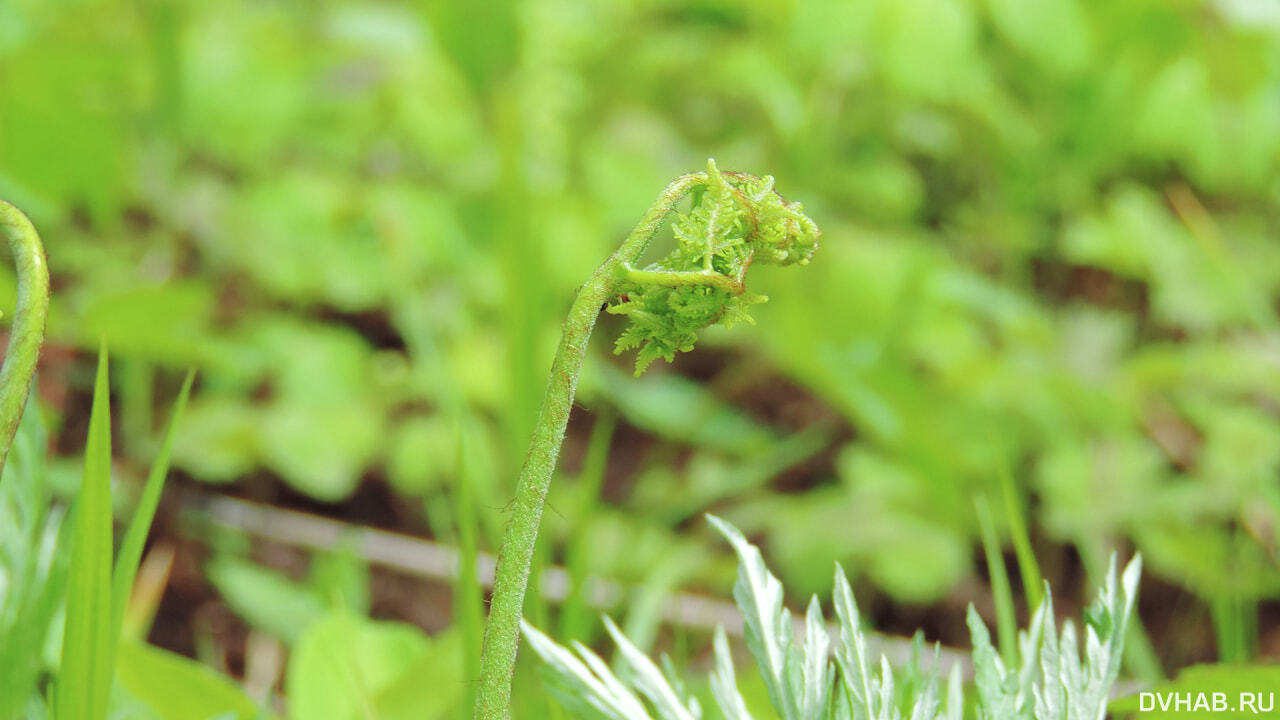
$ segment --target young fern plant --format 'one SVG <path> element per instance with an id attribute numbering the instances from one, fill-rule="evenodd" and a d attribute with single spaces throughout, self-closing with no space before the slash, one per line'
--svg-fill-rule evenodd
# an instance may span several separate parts
<path id="1" fill-rule="evenodd" d="M 617 342 L 616 352 L 637 348 L 637 375 L 659 357 L 671 361 L 675 353 L 692 349 L 698 330 L 711 324 L 750 321 L 746 310 L 766 298 L 746 293 L 746 274 L 752 263 L 808 264 L 821 233 L 799 204 L 786 202 L 773 188 L 773 178 L 719 170 L 711 160 L 706 171 L 683 175 L 668 185 L 620 247 L 592 275 L 580 289 L 567 316 L 526 460 L 521 472 L 499 558 L 482 653 L 475 717 L 479 720 L 505 720 L 509 714 L 511 684 L 519 641 L 521 613 L 542 511 L 563 438 L 587 345 L 601 307 L 629 318 L 630 325 Z M 673 211 L 677 249 L 658 262 L 640 268 L 639 263 L 660 225 Z M 679 213 L 675 207 L 686 196 L 691 196 L 691 210 Z"/>
<path id="2" fill-rule="evenodd" d="M 816 595 L 811 599 L 803 622 L 803 641 L 796 641 L 789 611 L 783 605 L 783 585 L 766 567 L 760 553 L 732 525 L 709 515 L 709 520 L 733 546 L 740 562 L 734 597 L 744 616 L 746 644 L 762 675 L 777 718 L 784 720 L 963 720 L 965 701 L 959 666 L 953 666 L 944 693 L 940 689 L 936 653 L 932 673 L 909 667 L 907 676 L 924 677 L 923 682 L 901 682 L 885 657 L 871 659 L 857 606 L 843 570 L 836 565 L 834 604 L 839 627 L 834 647 Z M 1110 690 L 1119 670 L 1125 636 L 1136 595 L 1142 560 L 1135 556 L 1117 582 L 1114 556 L 1104 586 L 1084 617 L 1084 658 L 1080 657 L 1075 626 L 1069 621 L 1057 632 L 1048 587 L 1028 629 L 1018 633 L 1018 666 L 1007 669 L 991 644 L 987 628 L 970 605 L 969 613 L 979 720 L 1103 720 Z M 701 720 L 705 715 L 697 700 L 686 693 L 664 657 L 665 673 L 630 642 L 607 616 L 604 623 L 618 647 L 621 678 L 592 650 L 577 642 L 572 652 L 526 623 L 523 629 L 533 649 L 545 662 L 547 685 L 574 717 L 601 720 Z M 714 640 L 716 667 L 709 681 L 719 716 L 731 720 L 754 720 L 740 692 L 723 627 L 717 629 Z"/>

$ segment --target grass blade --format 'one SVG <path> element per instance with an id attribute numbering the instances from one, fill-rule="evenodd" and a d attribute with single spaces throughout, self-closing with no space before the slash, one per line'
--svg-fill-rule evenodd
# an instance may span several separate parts
<path id="1" fill-rule="evenodd" d="M 1001 657 L 1007 665 L 1013 667 L 1017 665 L 1016 648 L 1017 624 L 1014 607 L 1011 586 L 1001 550 L 999 540 L 985 496 L 977 496 L 975 503 L 992 591 L 996 614 L 998 641 Z"/>
<path id="2" fill-rule="evenodd" d="M 1012 474 L 1006 464 L 1001 462 L 998 472 L 1001 483 L 1007 521 L 1019 568 L 1027 606 L 1030 609 L 1039 607 L 1042 599 L 1042 576 L 1030 540 L 1023 506 L 1019 499 Z"/>
<path id="3" fill-rule="evenodd" d="M 171 452 L 180 418 L 186 406 L 194 378 L 194 371 L 189 371 L 175 404 L 164 441 L 152 465 L 137 508 L 124 537 L 115 566 L 112 589 L 112 615 L 111 630 L 113 639 L 118 639 L 125 610 L 140 562 L 146 539 L 154 517 L 168 472 Z"/>
<path id="4" fill-rule="evenodd" d="M 85 457 L 84 473 L 74 512 L 74 532 L 67 597 L 66 620 L 61 663 L 55 693 L 55 717 L 61 720 L 102 720 L 106 715 L 113 672 L 114 643 L 111 634 L 112 609 L 111 598 L 112 526 L 110 477 L 111 465 L 111 439 L 107 357 L 105 346 L 100 352 Z"/>

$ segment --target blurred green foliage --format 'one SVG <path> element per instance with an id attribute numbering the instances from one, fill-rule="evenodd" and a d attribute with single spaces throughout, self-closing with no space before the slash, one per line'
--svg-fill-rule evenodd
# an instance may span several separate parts
<path id="1" fill-rule="evenodd" d="M 316 500 L 339 501 L 381 477 L 406 498 L 425 497 L 436 535 L 455 536 L 456 427 L 478 428 L 472 460 L 482 546 L 491 547 L 531 427 L 561 315 L 572 293 L 669 179 L 714 156 L 722 168 L 774 174 L 825 230 L 820 261 L 802 275 L 762 270 L 751 290 L 788 297 L 758 308 L 759 328 L 706 336 L 726 349 L 706 385 L 662 372 L 637 382 L 622 378 L 603 337 L 584 377 L 582 400 L 655 438 L 630 454 L 634 492 L 611 492 L 572 537 L 592 550 L 583 568 L 642 581 L 664 560 L 708 541 L 678 536 L 679 523 L 711 506 L 763 542 L 786 584 L 801 594 L 828 591 L 832 559 L 903 601 L 934 602 L 972 573 L 977 534 L 973 496 L 1000 497 L 1000 473 L 1013 473 L 1037 542 L 1076 548 L 1096 580 L 1113 545 L 1132 542 L 1155 574 L 1204 596 L 1226 641 L 1223 654 L 1246 653 L 1255 603 L 1280 595 L 1276 533 L 1280 523 L 1280 329 L 1275 318 L 1280 259 L 1280 13 L 1266 0 L 864 0 L 860 2 L 488 0 L 484 3 L 2 0 L 0 13 L 0 194 L 25 208 L 43 232 L 56 282 L 50 330 L 54 343 L 93 349 L 101 336 L 134 368 L 121 413 L 145 418 L 160 382 L 193 363 L 203 378 L 180 430 L 174 463 L 202 481 L 228 482 L 270 474 Z M 851 431 L 792 437 L 801 423 L 751 415 L 734 406 L 752 388 L 781 405 L 779 375 L 818 399 Z M 782 493 L 770 481 L 840 437 L 832 471 Z M 1 309 L 12 310 L 13 280 L 0 268 Z M 146 438 L 125 438 L 128 453 L 145 454 Z M 569 523 L 550 518 L 549 534 L 567 536 Z"/>

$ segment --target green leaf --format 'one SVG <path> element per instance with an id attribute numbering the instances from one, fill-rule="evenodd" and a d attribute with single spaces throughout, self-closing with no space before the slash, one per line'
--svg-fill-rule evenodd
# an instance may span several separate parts
<path id="1" fill-rule="evenodd" d="M 194 379 L 194 370 L 188 373 L 175 403 L 164 441 L 152 465 L 137 508 L 126 532 L 115 565 L 112 595 L 112 637 L 119 637 L 125 610 L 142 555 L 147 536 L 156 512 L 169 468 L 169 462 L 180 419 L 187 402 Z"/>
<path id="2" fill-rule="evenodd" d="M 643 704 L 592 650 L 577 642 L 573 644 L 581 659 L 522 620 L 522 630 L 530 645 L 546 664 L 549 686 L 553 694 L 577 717 L 611 720 L 651 720 Z"/>
<path id="3" fill-rule="evenodd" d="M 115 639 L 112 635 L 112 599 L 111 572 L 113 544 L 111 497 L 111 439 L 107 356 L 105 345 L 100 353 L 85 454 L 84 472 L 80 491 L 75 503 L 74 529 L 61 666 L 55 685 L 55 717 L 59 720 L 102 720 L 106 717 L 108 700 L 114 673 Z"/>
<path id="4" fill-rule="evenodd" d="M 1243 704 L 1252 701 L 1252 707 L 1257 709 L 1274 708 L 1273 690 L 1280 687 L 1280 665 L 1199 665 L 1186 668 L 1174 680 L 1111 702 L 1107 709 L 1111 714 L 1123 717 L 1139 717 L 1149 720 L 1173 720 L 1179 718 L 1205 717 L 1209 708 L 1215 718 L 1256 718 L 1260 713 Z M 1214 705 L 1216 693 L 1221 693 L 1223 706 L 1217 709 Z"/>
<path id="5" fill-rule="evenodd" d="M 119 647 L 118 674 L 121 685 L 133 696 L 144 703 L 166 720 L 209 720 L 215 717 L 226 717 L 232 720 L 254 720 L 260 717 L 262 710 L 230 679 L 195 661 L 138 641 L 126 640 Z"/>
<path id="6" fill-rule="evenodd" d="M 737 684 L 733 661 L 729 648 L 728 641 L 722 626 L 717 626 L 713 642 L 716 659 L 716 668 L 711 679 L 711 689 L 719 707 L 726 720 L 752 720 Z"/>
<path id="7" fill-rule="evenodd" d="M 768 687 L 770 697 L 775 707 L 785 720 L 797 720 L 801 717 L 800 660 L 792 645 L 791 613 L 783 606 L 783 589 L 779 580 L 769 572 L 758 549 L 749 543 L 737 529 L 717 517 L 708 515 L 708 520 L 732 545 L 739 558 L 739 576 L 734 588 L 734 597 L 744 616 L 747 644 L 758 665 Z"/>
<path id="8" fill-rule="evenodd" d="M 616 643 L 623 662 L 629 671 L 632 684 L 645 696 L 665 720 L 695 720 L 699 715 L 695 700 L 692 708 L 670 684 L 659 668 L 627 638 L 610 618 L 605 617 L 604 622 L 607 630 Z"/>
<path id="9" fill-rule="evenodd" d="M 62 511 L 52 503 L 45 460 L 47 437 L 40 410 L 33 402 L 28 402 L 0 480 L 0 667 L 5 669 L 0 675 L 0 718 L 18 717 L 19 708 L 38 695 L 37 684 L 40 674 L 45 671 L 45 648 L 50 628 L 60 607 L 66 580 L 67 560 L 65 552 L 59 552 L 59 541 L 64 524 Z M 37 396 L 33 386 L 30 397 Z"/>
<path id="10" fill-rule="evenodd" d="M 311 626 L 325 616 L 325 605 L 309 587 L 291 580 L 282 574 L 245 560 L 229 556 L 218 556 L 206 566 L 205 573 L 230 607 L 251 625 L 290 643 L 296 642 Z"/>
<path id="11" fill-rule="evenodd" d="M 315 623 L 298 642 L 288 669 L 285 691 L 293 720 L 361 720 L 372 717 L 382 720 L 418 720 L 444 716 L 457 710 L 452 705 L 461 692 L 461 677 L 450 673 L 440 674 L 441 669 L 460 664 L 459 648 L 435 644 L 416 627 L 398 623 L 373 622 L 345 612 L 336 612 Z M 418 702 L 407 702 L 406 683 L 411 683 Z M 419 674 L 428 668 L 436 669 L 435 677 Z"/>

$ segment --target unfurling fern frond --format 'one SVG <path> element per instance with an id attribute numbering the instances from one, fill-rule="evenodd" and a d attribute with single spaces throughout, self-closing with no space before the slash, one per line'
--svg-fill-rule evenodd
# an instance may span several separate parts
<path id="1" fill-rule="evenodd" d="M 773 190 L 773 178 L 719 171 L 712 159 L 701 185 L 692 194 L 692 208 L 673 219 L 672 228 L 678 245 L 666 258 L 642 268 L 622 265 L 618 298 L 607 308 L 610 313 L 628 316 L 632 323 L 616 342 L 616 353 L 638 348 L 637 375 L 658 358 L 672 361 L 676 352 L 692 349 L 700 329 L 719 322 L 729 327 L 738 322 L 752 322 L 747 309 L 768 299 L 745 291 L 746 272 L 753 263 L 806 265 L 816 249 L 820 231 L 798 203 L 788 203 Z"/>

